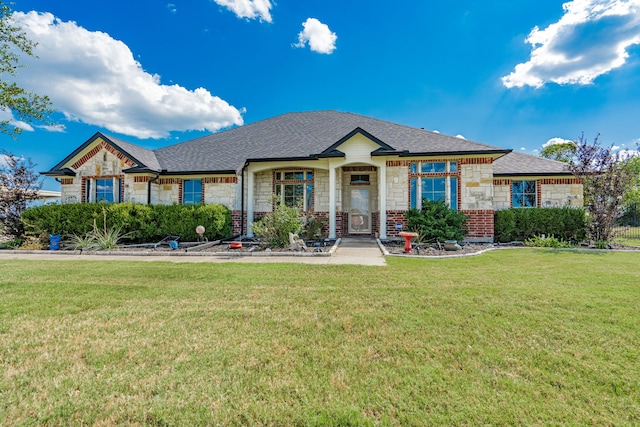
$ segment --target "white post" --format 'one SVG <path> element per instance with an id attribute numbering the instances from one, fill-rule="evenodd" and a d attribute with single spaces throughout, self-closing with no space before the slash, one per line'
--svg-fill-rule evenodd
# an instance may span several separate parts
<path id="1" fill-rule="evenodd" d="M 331 165 L 329 167 L 329 239 L 336 239 L 336 170 L 335 166 Z"/>
<path id="2" fill-rule="evenodd" d="M 247 237 L 253 237 L 252 225 L 254 216 L 254 205 L 255 201 L 254 194 L 254 173 L 247 168 Z"/>
<path id="3" fill-rule="evenodd" d="M 378 167 L 378 172 L 379 204 L 379 238 L 383 240 L 387 238 L 387 229 L 386 225 L 387 219 L 387 199 L 386 176 L 386 161 L 384 161 L 382 165 Z"/>

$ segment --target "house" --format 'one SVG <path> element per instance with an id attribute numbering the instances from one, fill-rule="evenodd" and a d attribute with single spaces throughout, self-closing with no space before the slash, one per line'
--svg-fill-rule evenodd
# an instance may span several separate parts
<path id="1" fill-rule="evenodd" d="M 563 163 L 512 152 L 506 149 L 354 114 L 334 111 L 318 111 L 286 114 L 152 151 L 98 132 L 45 174 L 58 179 L 61 184 L 62 203 L 99 201 L 161 204 L 220 203 L 232 209 L 235 234 L 252 236 L 252 223 L 272 209 L 274 195 L 287 204 L 299 203 L 304 209 L 327 220 L 326 232 L 331 238 L 349 235 L 376 235 L 383 238 L 394 237 L 405 223 L 404 212 L 413 207 L 420 208 L 422 198 L 445 200 L 450 207 L 468 215 L 469 241 L 492 241 L 494 210 L 512 207 L 582 205 L 582 186 L 567 170 Z"/>

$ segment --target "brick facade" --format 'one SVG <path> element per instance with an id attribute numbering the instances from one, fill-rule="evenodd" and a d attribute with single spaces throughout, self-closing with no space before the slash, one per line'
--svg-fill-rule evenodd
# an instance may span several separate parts
<path id="1" fill-rule="evenodd" d="M 467 223 L 468 229 L 468 234 L 467 238 L 470 240 L 492 240 L 494 236 L 494 210 L 465 210 L 461 211 L 468 217 Z"/>

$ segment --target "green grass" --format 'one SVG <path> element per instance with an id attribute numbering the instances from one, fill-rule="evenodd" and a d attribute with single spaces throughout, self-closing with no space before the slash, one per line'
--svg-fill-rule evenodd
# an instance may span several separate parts
<path id="1" fill-rule="evenodd" d="M 491 252 L 477 257 L 444 260 L 388 259 L 388 267 L 281 264 L 196 264 L 133 262 L 54 262 L 0 261 L 0 425 L 290 425 L 295 426 L 404 425 L 640 425 L 640 253 L 604 254 L 529 249 Z"/>

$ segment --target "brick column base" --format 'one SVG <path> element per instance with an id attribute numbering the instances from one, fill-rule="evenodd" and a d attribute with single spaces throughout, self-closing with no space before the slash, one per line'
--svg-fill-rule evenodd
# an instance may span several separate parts
<path id="1" fill-rule="evenodd" d="M 463 210 L 462 212 L 468 217 L 467 224 L 469 233 L 468 234 L 466 240 L 472 242 L 485 242 L 492 243 L 494 240 L 494 210 Z"/>

